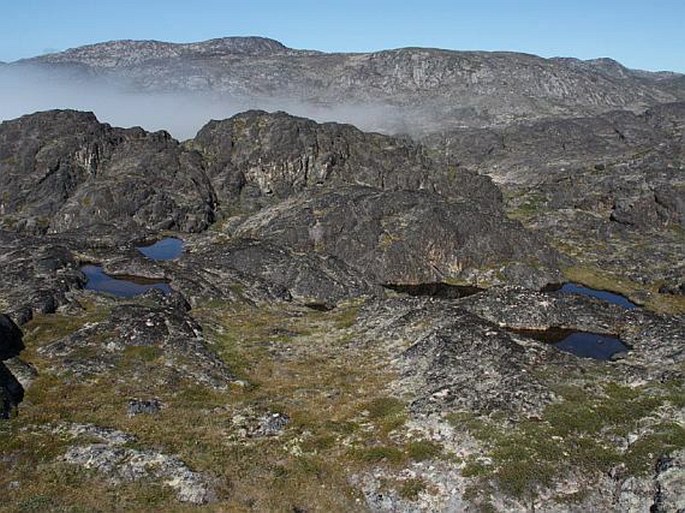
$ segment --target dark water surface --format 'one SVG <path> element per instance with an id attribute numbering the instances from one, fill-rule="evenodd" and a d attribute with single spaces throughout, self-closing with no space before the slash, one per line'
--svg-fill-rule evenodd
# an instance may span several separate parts
<path id="1" fill-rule="evenodd" d="M 623 296 L 619 294 L 591 288 L 575 283 L 564 283 L 566 284 L 547 287 L 542 291 L 548 292 L 559 291 L 563 293 L 576 294 L 592 297 L 614 304 L 621 306 L 626 309 L 634 309 L 639 307 Z"/>
<path id="2" fill-rule="evenodd" d="M 145 246 L 138 246 L 136 249 L 150 259 L 158 261 L 163 261 L 176 259 L 182 255 L 184 248 L 184 244 L 182 240 L 177 238 L 169 237 L 170 238 L 165 238 L 151 245 Z"/>
<path id="3" fill-rule="evenodd" d="M 386 288 L 400 293 L 404 293 L 413 296 L 427 296 L 445 299 L 456 299 L 475 294 L 484 290 L 475 286 L 455 285 L 437 282 L 436 283 L 406 284 L 388 284 L 382 285 Z"/>
<path id="4" fill-rule="evenodd" d="M 80 268 L 87 278 L 85 289 L 111 294 L 120 297 L 133 297 L 144 293 L 151 289 L 157 289 L 161 291 L 165 294 L 169 294 L 172 290 L 169 284 L 161 280 L 155 280 L 131 276 L 119 276 L 115 277 L 107 275 L 100 266 L 90 265 L 86 265 Z"/>
<path id="5" fill-rule="evenodd" d="M 556 328 L 552 328 L 548 330 L 512 330 L 516 333 L 545 342 L 550 343 L 558 349 L 575 355 L 580 357 L 589 358 L 600 360 L 610 360 L 614 354 L 630 351 L 629 347 L 621 341 L 618 337 L 611 335 Z"/>

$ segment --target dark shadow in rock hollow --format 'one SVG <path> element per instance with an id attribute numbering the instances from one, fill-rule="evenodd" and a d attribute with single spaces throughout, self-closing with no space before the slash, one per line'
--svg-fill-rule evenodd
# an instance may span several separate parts
<path id="1" fill-rule="evenodd" d="M 412 296 L 426 296 L 444 299 L 456 299 L 466 297 L 485 290 L 474 286 L 462 285 L 454 285 L 438 282 L 435 283 L 407 284 L 384 284 L 383 287 L 399 293 L 403 293 Z"/>

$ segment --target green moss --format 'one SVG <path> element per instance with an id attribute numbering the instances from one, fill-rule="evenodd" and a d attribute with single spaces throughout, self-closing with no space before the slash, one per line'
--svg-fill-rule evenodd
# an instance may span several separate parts
<path id="1" fill-rule="evenodd" d="M 427 484 L 425 480 L 421 478 L 411 478 L 403 481 L 399 486 L 397 490 L 399 496 L 406 500 L 414 501 L 418 499 L 419 495 L 427 489 Z"/>
<path id="2" fill-rule="evenodd" d="M 366 408 L 369 413 L 369 418 L 374 419 L 380 419 L 400 414 L 404 412 L 404 403 L 398 399 L 391 397 L 379 397 L 367 404 Z"/>
<path id="3" fill-rule="evenodd" d="M 526 193 L 518 197 L 510 197 L 506 204 L 511 205 L 508 211 L 509 216 L 512 218 L 524 221 L 530 219 L 539 214 L 547 207 L 547 197 L 543 194 L 539 192 L 533 192 L 529 193 Z"/>
<path id="4" fill-rule="evenodd" d="M 632 432 L 647 418 L 651 418 L 660 407 L 667 403 L 672 393 L 672 384 L 632 388 L 613 383 L 609 383 L 593 394 L 579 387 L 558 387 L 557 391 L 564 399 L 548 406 L 538 420 L 524 420 L 504 429 L 500 423 L 464 413 L 451 414 L 447 419 L 456 427 L 467 430 L 484 444 L 493 465 L 486 465 L 475 459 L 468 461 L 461 473 L 469 478 L 493 478 L 500 489 L 511 495 L 522 498 L 533 498 L 566 472 L 604 473 L 617 464 L 624 463 L 633 475 L 650 471 L 659 456 L 680 447 L 685 447 L 685 430 L 677 424 L 659 424 L 652 434 L 641 438 L 633 444 L 627 453 L 621 454 L 612 442 L 615 436 L 623 437 Z"/>
<path id="5" fill-rule="evenodd" d="M 351 452 L 352 459 L 365 463 L 385 463 L 397 465 L 406 461 L 406 455 L 401 449 L 391 446 L 374 446 L 376 447 L 360 448 L 356 449 Z"/>
<path id="6" fill-rule="evenodd" d="M 366 409 L 369 413 L 369 417 L 383 434 L 387 434 L 403 426 L 407 419 L 405 404 L 401 400 L 390 397 L 380 397 L 375 399 L 366 405 Z"/>
<path id="7" fill-rule="evenodd" d="M 492 470 L 489 466 L 485 464 L 481 461 L 471 457 L 461 469 L 461 474 L 465 477 L 481 477 L 486 476 L 491 474 Z"/>
<path id="8" fill-rule="evenodd" d="M 443 452 L 443 447 L 441 444 L 428 440 L 417 440 L 409 443 L 406 448 L 406 451 L 409 458 L 414 461 L 422 461 L 437 458 L 441 456 Z"/>
<path id="9" fill-rule="evenodd" d="M 130 363 L 134 363 L 138 361 L 143 362 L 153 362 L 163 355 L 162 349 L 156 346 L 146 345 L 141 346 L 127 346 L 124 350 L 124 362 Z"/>
<path id="10" fill-rule="evenodd" d="M 334 311 L 335 319 L 335 327 L 338 329 L 344 329 L 351 328 L 355 323 L 359 313 L 359 306 L 355 304 L 349 304 L 351 305 L 337 307 L 339 308 Z"/>
<path id="11" fill-rule="evenodd" d="M 56 504 L 52 498 L 44 495 L 37 495 L 21 501 L 18 505 L 17 510 L 22 513 L 33 513 L 31 512 L 41 513 L 47 511 L 54 510 Z"/>
<path id="12" fill-rule="evenodd" d="M 685 448 L 685 429 L 682 425 L 674 423 L 662 423 L 654 428 L 654 432 L 637 440 L 634 444 L 632 444 L 624 459 L 627 469 L 631 474 L 646 475 L 653 471 L 655 461 L 660 457 L 666 455 L 672 451 Z"/>

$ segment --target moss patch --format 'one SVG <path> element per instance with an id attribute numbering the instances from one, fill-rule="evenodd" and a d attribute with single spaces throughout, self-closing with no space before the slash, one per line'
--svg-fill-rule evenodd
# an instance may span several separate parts
<path id="1" fill-rule="evenodd" d="M 457 428 L 467 430 L 487 447 L 487 462 L 472 456 L 461 471 L 464 476 L 493 481 L 502 491 L 516 497 L 530 500 L 566 474 L 583 473 L 588 475 L 607 473 L 613 466 L 623 463 L 632 475 L 645 475 L 652 471 L 659 456 L 685 446 L 685 429 L 680 425 L 660 420 L 657 414 L 659 408 L 673 406 L 668 385 L 653 385 L 633 388 L 608 382 L 597 395 L 576 387 L 565 387 L 558 390 L 563 399 L 548 406 L 540 419 L 525 420 L 513 425 L 503 427 L 501 422 L 476 418 L 468 414 L 452 414 L 447 419 Z M 651 426 L 647 435 L 642 436 L 624 451 L 615 445 L 615 438 L 624 438 L 646 426 Z"/>

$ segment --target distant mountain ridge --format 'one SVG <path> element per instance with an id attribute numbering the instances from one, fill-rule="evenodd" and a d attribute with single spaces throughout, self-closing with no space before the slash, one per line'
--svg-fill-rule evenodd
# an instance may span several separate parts
<path id="1" fill-rule="evenodd" d="M 610 59 L 581 60 L 569 58 L 543 58 L 533 55 L 510 52 L 457 51 L 421 48 L 405 48 L 366 53 L 330 53 L 291 49 L 276 40 L 259 37 L 227 37 L 196 43 L 170 43 L 155 41 L 116 41 L 85 46 L 12 63 L 11 68 L 27 66 L 122 81 L 134 92 L 175 92 L 243 98 L 295 101 L 321 107 L 341 105 L 381 105 L 393 109 L 388 118 L 396 117 L 386 131 L 428 133 L 455 127 L 500 126 L 523 120 L 590 115 L 618 109 L 641 111 L 650 106 L 685 99 L 685 82 L 682 75 L 631 70 Z"/>

